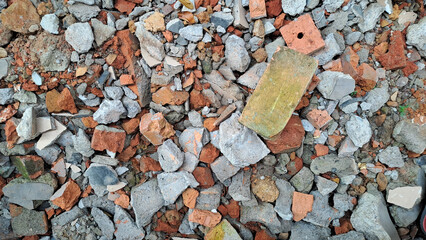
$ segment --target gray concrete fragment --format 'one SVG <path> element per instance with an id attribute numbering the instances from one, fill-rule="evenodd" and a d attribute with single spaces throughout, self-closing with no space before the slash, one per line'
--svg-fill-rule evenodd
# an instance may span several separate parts
<path id="1" fill-rule="evenodd" d="M 318 157 L 313 160 L 310 166 L 311 171 L 317 175 L 324 173 L 331 172 L 336 174 L 340 177 L 342 177 L 350 175 L 354 175 L 358 174 L 358 167 L 356 161 L 351 157 L 339 157 L 334 154 L 329 154 L 324 156 Z"/>
<path id="2" fill-rule="evenodd" d="M 173 204 L 176 200 L 189 185 L 193 188 L 197 187 L 200 184 L 196 180 L 192 174 L 184 171 L 180 171 L 173 173 L 162 173 L 157 176 L 158 186 L 162 194 L 164 201 L 165 205 Z"/>
<path id="3" fill-rule="evenodd" d="M 22 142 L 30 140 L 36 137 L 37 135 L 36 114 L 34 108 L 35 107 L 30 107 L 25 110 L 20 122 L 16 128 L 16 131 L 18 135 L 21 139 L 20 141 Z"/>
<path id="4" fill-rule="evenodd" d="M 226 13 L 222 11 L 218 11 L 213 13 L 210 18 L 210 22 L 214 24 L 216 27 L 219 26 L 224 27 L 222 28 L 226 29 L 233 23 L 234 19 L 233 15 L 230 13 Z"/>
<path id="5" fill-rule="evenodd" d="M 121 87 L 113 86 L 108 86 L 104 88 L 104 89 L 106 93 L 107 97 L 113 100 L 120 100 L 122 97 L 124 93 Z"/>
<path id="6" fill-rule="evenodd" d="M 361 197 L 356 208 L 353 212 L 350 219 L 352 226 L 359 232 L 363 233 L 367 239 L 383 239 L 398 240 L 400 239 L 395 227 L 390 218 L 386 206 L 381 199 L 372 194 L 368 193 L 364 193 Z"/>
<path id="7" fill-rule="evenodd" d="M 325 239 L 331 235 L 331 231 L 327 226 L 326 228 L 315 225 L 302 221 L 298 221 L 292 226 L 290 240 L 321 240 Z"/>
<path id="8" fill-rule="evenodd" d="M 221 123 L 219 128 L 220 144 L 219 142 L 220 150 L 226 158 L 230 161 L 232 165 L 239 167 L 244 167 L 256 163 L 265 157 L 270 151 L 257 135 L 250 129 L 244 126 L 237 121 L 241 113 L 233 113 L 230 118 Z"/>
<path id="9" fill-rule="evenodd" d="M 1 88 L 0 91 L 0 105 L 3 105 L 8 104 L 13 102 L 13 98 L 14 92 L 13 88 Z M 0 66 L 2 64 L 1 60 L 0 62 Z"/>
<path id="10" fill-rule="evenodd" d="M 197 156 L 198 157 L 199 156 L 204 145 L 208 143 L 209 139 L 209 135 L 206 129 L 204 128 L 186 128 L 179 137 L 179 143 L 185 152 L 189 152 Z"/>
<path id="11" fill-rule="evenodd" d="M 86 157 L 89 157 L 94 154 L 94 150 L 91 147 L 91 143 L 88 136 L 87 135 L 84 131 L 83 129 L 79 128 L 77 133 L 73 138 L 74 149 L 81 154 Z"/>
<path id="12" fill-rule="evenodd" d="M 338 185 L 336 182 L 332 181 L 320 176 L 315 176 L 315 181 L 319 192 L 324 196 L 332 192 L 336 189 Z"/>
<path id="13" fill-rule="evenodd" d="M 110 100 L 104 99 L 99 108 L 93 115 L 94 120 L 102 124 L 107 124 L 117 122 L 123 114 L 126 114 L 127 112 L 123 105 L 121 101 L 117 100 Z"/>
<path id="14" fill-rule="evenodd" d="M 344 212 L 349 210 L 352 211 L 354 207 L 354 204 L 356 200 L 357 199 L 353 197 L 346 194 L 335 193 L 333 197 L 333 203 L 335 204 L 332 206 L 341 212 Z"/>
<path id="15" fill-rule="evenodd" d="M 131 191 L 131 201 L 130 203 L 135 211 L 135 215 L 136 223 L 139 228 L 142 228 L 147 225 L 151 222 L 151 218 L 164 204 L 164 200 L 158 185 L 157 179 L 152 179 L 138 186 L 133 187 Z"/>
<path id="16" fill-rule="evenodd" d="M 91 18 L 95 18 L 99 13 L 101 11 L 99 7 L 95 5 L 94 6 L 90 6 L 85 4 L 79 3 L 75 3 L 77 4 L 69 5 L 67 6 L 70 13 L 76 17 L 80 22 L 86 22 L 90 20 Z"/>
<path id="17" fill-rule="evenodd" d="M 282 0 L 282 6 L 283 12 L 288 14 L 292 16 L 294 16 L 302 13 L 306 5 L 306 0 Z"/>
<path id="18" fill-rule="evenodd" d="M 394 146 L 389 146 L 377 155 L 378 160 L 382 163 L 387 165 L 389 167 L 400 167 L 404 166 L 404 161 L 402 157 L 401 153 L 398 147 Z"/>
<path id="19" fill-rule="evenodd" d="M 388 88 L 387 84 L 379 88 L 375 88 L 369 92 L 365 102 L 371 104 L 369 111 L 371 112 L 375 112 L 379 110 L 389 99 L 390 96 L 388 92 Z"/>
<path id="20" fill-rule="evenodd" d="M 293 198 L 293 194 L 295 190 L 293 186 L 288 182 L 285 180 L 281 179 L 277 179 L 275 183 L 279 191 L 279 195 L 275 203 L 275 205 L 274 209 L 283 220 L 292 220 L 293 216 L 291 209 L 292 200 Z"/>
<path id="21" fill-rule="evenodd" d="M 328 227 L 330 224 L 332 220 L 339 218 L 344 216 L 344 212 L 340 212 L 333 208 L 329 206 L 329 195 L 323 195 L 317 191 L 312 191 L 310 194 L 314 196 L 314 202 L 312 207 L 312 211 L 308 213 L 306 217 L 303 220 L 322 227 Z"/>
<path id="22" fill-rule="evenodd" d="M 210 166 L 215 175 L 218 179 L 219 181 L 223 182 L 227 179 L 233 176 L 238 172 L 240 168 L 232 165 L 229 161 L 225 156 L 219 156 L 214 162 L 210 164 Z"/>
<path id="23" fill-rule="evenodd" d="M 342 234 L 337 235 L 327 238 L 327 240 L 365 240 L 364 235 L 362 233 L 354 231 L 350 231 L 350 232 Z"/>
<path id="24" fill-rule="evenodd" d="M 98 46 L 102 46 L 103 43 L 114 35 L 116 30 L 114 27 L 103 24 L 102 22 L 95 18 L 91 19 L 91 22 L 93 30 L 95 41 Z"/>
<path id="25" fill-rule="evenodd" d="M 325 98 L 333 100 L 339 100 L 353 92 L 355 88 L 355 81 L 349 74 L 345 74 L 340 72 L 329 71 L 325 71 L 317 75 L 320 80 L 321 80 L 317 87 L 317 88 Z"/>
<path id="26" fill-rule="evenodd" d="M 116 230 L 115 230 L 114 234 L 117 240 L 124 240 L 143 239 L 145 235 L 144 229 L 142 228 L 138 228 L 130 215 L 124 209 L 117 205 L 115 205 L 115 209 L 114 220 Z"/>
<path id="27" fill-rule="evenodd" d="M 403 144 L 404 144 L 407 149 L 411 151 L 419 154 L 423 153 L 426 147 L 426 124 L 420 125 L 413 122 L 409 120 L 402 120 L 395 125 L 392 135 L 394 139 Z"/>
<path id="28" fill-rule="evenodd" d="M 114 169 L 109 166 L 95 163 L 92 163 L 88 169 L 84 172 L 84 176 L 89 178 L 89 182 L 94 191 L 96 195 L 101 196 L 103 196 L 108 193 L 107 188 L 108 185 L 114 185 L 118 183 L 119 182 L 117 173 L 116 173 Z"/>
<path id="29" fill-rule="evenodd" d="M 326 36 L 325 40 L 325 45 L 324 49 L 321 50 L 316 53 L 313 54 L 313 57 L 318 60 L 320 66 L 324 65 L 332 60 L 334 56 L 341 54 L 344 50 L 341 50 L 339 45 L 335 38 L 334 34 L 332 33 L 331 33 Z"/>
<path id="30" fill-rule="evenodd" d="M 407 29 L 407 36 L 406 34 L 407 40 L 407 44 L 414 46 L 418 49 L 420 55 L 426 58 L 426 18 L 423 17 L 417 24 L 411 24 Z"/>
<path id="31" fill-rule="evenodd" d="M 199 196 L 197 197 L 195 209 L 209 210 L 210 211 L 218 208 L 219 207 L 222 193 L 223 186 L 220 184 L 215 184 L 214 186 L 206 189 L 201 190 Z"/>
<path id="32" fill-rule="evenodd" d="M 247 71 L 237 79 L 237 82 L 242 85 L 246 86 L 252 89 L 255 89 L 260 78 L 263 74 L 266 69 L 267 65 L 267 63 L 263 62 L 262 63 L 258 63 L 254 65 Z"/>
<path id="33" fill-rule="evenodd" d="M 410 209 L 403 208 L 395 205 L 390 206 L 389 209 L 391 215 L 395 223 L 398 227 L 407 227 L 411 224 L 416 221 L 422 209 L 421 208 L 419 203 L 412 208 Z"/>
<path id="34" fill-rule="evenodd" d="M 40 24 L 43 29 L 52 34 L 59 34 L 58 27 L 59 29 L 59 18 L 55 15 L 57 14 L 47 14 L 42 17 Z"/>
<path id="35" fill-rule="evenodd" d="M 179 31 L 180 36 L 181 36 L 189 41 L 196 42 L 200 41 L 203 37 L 203 28 L 201 24 L 194 24 L 196 25 L 191 25 L 181 28 Z"/>
<path id="36" fill-rule="evenodd" d="M 249 207 L 243 206 L 241 208 L 240 222 L 244 224 L 252 221 L 261 223 L 265 225 L 271 232 L 276 233 L 280 232 L 281 224 L 273 208 L 273 205 L 269 203 L 262 202 L 257 206 L 253 207 Z"/>
<path id="37" fill-rule="evenodd" d="M 250 191 L 250 185 L 251 171 L 241 171 L 232 177 L 232 182 L 228 189 L 228 192 L 235 201 L 248 201 L 252 199 L 252 195 Z"/>
<path id="38" fill-rule="evenodd" d="M 171 139 L 167 139 L 160 147 L 159 146 L 157 152 L 159 156 L 159 162 L 163 170 L 167 172 L 173 172 L 179 169 L 182 165 L 184 161 L 185 156 L 184 154 Z"/>
<path id="39" fill-rule="evenodd" d="M 89 23 L 85 22 L 87 23 L 75 23 L 70 26 L 69 26 L 65 32 L 65 40 L 79 53 L 84 53 L 88 52 L 91 48 L 94 40 L 94 36 L 91 28 Z"/>
<path id="40" fill-rule="evenodd" d="M 115 230 L 113 222 L 110 219 L 103 211 L 98 208 L 95 207 L 91 209 L 91 214 L 93 217 L 99 228 L 101 229 L 103 236 L 107 238 L 108 239 L 113 239 L 114 230 Z"/>
<path id="41" fill-rule="evenodd" d="M 376 23 L 382 14 L 385 10 L 385 7 L 378 3 L 371 3 L 363 13 L 364 17 L 362 18 L 358 24 L 358 26 L 361 32 L 366 32 L 373 29 L 375 27 Z"/>
<path id="42" fill-rule="evenodd" d="M 355 146 L 360 147 L 361 147 L 365 144 L 368 143 L 372 135 L 372 132 L 369 121 L 366 119 L 364 119 L 355 115 L 352 115 L 349 121 L 347 121 L 345 125 L 346 131 L 348 135 L 351 139 Z"/>
<path id="43" fill-rule="evenodd" d="M 245 47 L 245 43 L 243 39 L 235 35 L 230 35 L 232 36 L 228 37 L 225 43 L 225 56 L 227 64 L 232 70 L 242 72 L 246 71 L 250 63 L 250 57 Z"/>
<path id="44" fill-rule="evenodd" d="M 314 175 L 309 168 L 305 167 L 303 167 L 299 172 L 290 179 L 290 182 L 298 192 L 308 193 L 312 188 L 314 179 Z"/>

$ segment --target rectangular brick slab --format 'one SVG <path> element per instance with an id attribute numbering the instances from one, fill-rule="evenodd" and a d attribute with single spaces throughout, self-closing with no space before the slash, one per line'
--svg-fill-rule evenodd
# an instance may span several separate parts
<path id="1" fill-rule="evenodd" d="M 272 59 L 260 80 L 256 88 L 244 109 L 239 121 L 246 126 L 262 136 L 268 139 L 278 134 L 283 130 L 307 88 L 318 65 L 317 61 L 311 57 L 285 47 L 275 52 Z"/>

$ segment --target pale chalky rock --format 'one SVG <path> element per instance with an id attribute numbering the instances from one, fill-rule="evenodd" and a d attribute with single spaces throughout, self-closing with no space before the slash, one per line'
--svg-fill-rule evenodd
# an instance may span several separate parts
<path id="1" fill-rule="evenodd" d="M 348 135 L 351 139 L 355 146 L 360 147 L 361 147 L 365 144 L 368 143 L 372 135 L 372 132 L 369 121 L 366 119 L 361 118 L 355 115 L 352 115 L 350 119 L 345 125 L 346 131 Z"/>
<path id="2" fill-rule="evenodd" d="M 233 36 L 228 37 L 225 43 L 225 56 L 227 64 L 232 70 L 242 72 L 246 71 L 250 63 L 250 57 L 245 47 L 245 43 L 243 39 L 235 35 L 231 35 Z"/>
<path id="3" fill-rule="evenodd" d="M 193 188 L 197 187 L 200 184 L 196 180 L 192 174 L 185 171 L 181 171 L 173 173 L 162 173 L 157 176 L 158 186 L 163 196 L 166 205 L 173 204 L 176 200 L 183 192 L 189 186 Z"/>
<path id="4" fill-rule="evenodd" d="M 88 52 L 91 48 L 94 40 L 94 36 L 91 28 L 89 23 L 85 22 L 87 23 L 75 23 L 68 27 L 66 31 L 65 32 L 65 40 L 79 53 L 84 53 Z"/>

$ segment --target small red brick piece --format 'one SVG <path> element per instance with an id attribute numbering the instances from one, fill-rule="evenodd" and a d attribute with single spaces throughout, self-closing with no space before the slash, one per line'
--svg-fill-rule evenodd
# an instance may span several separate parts
<path id="1" fill-rule="evenodd" d="M 390 38 L 390 42 L 388 52 L 378 57 L 378 60 L 381 64 L 386 70 L 394 70 L 404 68 L 407 64 L 404 50 L 405 48 L 405 42 L 404 37 L 401 31 L 394 31 L 391 36 Z"/>
<path id="2" fill-rule="evenodd" d="M 126 74 L 122 74 L 120 77 L 120 84 L 123 85 L 129 85 L 134 84 L 134 80 L 132 79 L 132 75 Z"/>
<path id="3" fill-rule="evenodd" d="M 322 110 L 314 109 L 307 114 L 307 118 L 308 120 L 315 128 L 320 129 L 328 124 L 332 119 L 326 110 Z"/>
<path id="4" fill-rule="evenodd" d="M 214 144 L 209 143 L 203 148 L 200 154 L 199 160 L 205 163 L 211 163 L 219 156 L 220 152 L 217 148 L 212 145 Z"/>
<path id="5" fill-rule="evenodd" d="M 293 114 L 289 120 L 284 128 L 281 133 L 271 139 L 266 141 L 267 147 L 275 154 L 285 152 L 289 152 L 293 151 L 298 148 L 299 148 L 302 143 L 305 132 L 301 121 L 299 117 Z"/>
<path id="6" fill-rule="evenodd" d="M 249 0 L 249 5 L 250 15 L 251 19 L 259 19 L 267 16 L 267 14 L 265 0 Z"/>
<path id="7" fill-rule="evenodd" d="M 196 167 L 194 171 L 193 170 L 193 174 L 195 178 L 200 185 L 201 188 L 208 188 L 213 186 L 215 182 L 214 182 L 211 171 L 208 167 Z"/>
<path id="8" fill-rule="evenodd" d="M 320 32 L 315 25 L 310 15 L 306 14 L 301 16 L 297 19 L 283 26 L 280 30 L 283 37 L 289 48 L 300 52 L 306 54 L 310 54 L 315 52 L 321 49 L 325 46 L 325 43 L 321 36 Z"/>
<path id="9" fill-rule="evenodd" d="M 206 210 L 194 209 L 194 211 L 189 215 L 188 220 L 202 225 L 211 228 L 217 225 L 220 221 L 222 217 L 220 213 L 216 213 Z"/>
<path id="10" fill-rule="evenodd" d="M 294 221 L 299 221 L 303 219 L 308 213 L 312 211 L 312 207 L 313 205 L 314 199 L 313 195 L 301 193 L 295 191 L 293 194 L 292 206 L 293 218 Z"/>

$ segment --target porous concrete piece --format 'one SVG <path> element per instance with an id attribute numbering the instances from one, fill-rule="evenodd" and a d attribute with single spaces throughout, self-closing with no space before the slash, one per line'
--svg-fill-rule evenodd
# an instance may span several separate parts
<path id="1" fill-rule="evenodd" d="M 314 175 L 309 168 L 305 167 L 301 167 L 303 168 L 295 175 L 290 179 L 290 182 L 298 192 L 308 193 L 311 189 L 313 185 L 314 177 Z"/>
<path id="2" fill-rule="evenodd" d="M 360 147 L 361 147 L 365 144 L 368 143 L 372 135 L 372 132 L 369 121 L 366 119 L 364 119 L 355 115 L 352 115 L 349 121 L 347 121 L 345 125 L 346 131 L 348 135 L 351 139 L 355 146 Z"/>
<path id="3" fill-rule="evenodd" d="M 385 7 L 379 3 L 371 3 L 363 13 L 364 17 L 362 18 L 358 24 L 358 26 L 361 32 L 366 32 L 373 29 L 375 27 L 376 23 L 382 14 L 385 10 Z"/>
<path id="4" fill-rule="evenodd" d="M 262 63 L 258 63 L 253 66 L 247 71 L 237 79 L 237 82 L 242 85 L 246 86 L 252 89 L 255 89 L 261 77 L 266 69 L 267 65 L 265 62 L 260 62 Z"/>
<path id="5" fill-rule="evenodd" d="M 420 154 L 424 152 L 426 147 L 426 124 L 421 125 L 416 123 L 409 120 L 402 120 L 395 125 L 392 135 L 394 139 L 403 144 L 404 144 L 407 149 L 413 152 Z"/>
<path id="6" fill-rule="evenodd" d="M 273 55 L 273 59 L 265 71 L 244 109 L 239 121 L 244 125 L 253 130 L 257 133 L 266 138 L 270 138 L 276 135 L 282 131 L 290 118 L 294 110 L 298 104 L 302 96 L 305 92 L 317 67 L 317 63 L 313 58 L 295 51 L 288 48 L 281 48 Z"/>
<path id="7" fill-rule="evenodd" d="M 381 239 L 400 240 L 399 236 L 392 221 L 391 220 L 386 206 L 380 198 L 372 194 L 367 192 L 362 195 L 355 210 L 353 212 L 350 219 L 351 223 L 355 230 L 364 234 L 367 239 Z"/>
<path id="8" fill-rule="evenodd" d="M 167 139 L 160 147 L 159 146 L 157 151 L 159 156 L 159 162 L 163 170 L 167 172 L 173 172 L 179 169 L 182 165 L 184 161 L 185 156 L 184 154 L 171 139 Z"/>
<path id="9" fill-rule="evenodd" d="M 29 210 L 25 208 L 17 207 L 16 212 L 18 215 L 12 217 L 11 225 L 14 233 L 21 236 L 29 236 L 41 234 L 45 234 L 48 230 L 48 222 L 47 217 L 44 211 Z"/>
<path id="10" fill-rule="evenodd" d="M 302 221 L 298 221 L 292 226 L 290 240 L 321 240 L 326 239 L 331 235 L 331 231 L 328 227 L 326 228 L 322 227 Z"/>
<path id="11" fill-rule="evenodd" d="M 94 36 L 91 28 L 89 23 L 85 22 L 86 23 L 75 23 L 68 27 L 66 31 L 65 32 L 65 38 L 68 43 L 79 53 L 84 53 L 88 52 L 91 48 L 94 40 Z"/>
<path id="12" fill-rule="evenodd" d="M 212 187 L 205 189 L 201 190 L 197 198 L 196 199 L 196 204 L 195 208 L 199 209 L 212 211 L 213 210 L 218 208 L 220 204 L 221 197 L 223 189 L 223 187 L 221 184 L 217 184 Z"/>
<path id="13" fill-rule="evenodd" d="M 232 114 L 229 118 L 220 124 L 219 131 L 219 136 L 221 140 L 219 143 L 220 150 L 223 154 L 231 163 L 233 165 L 237 167 L 244 167 L 257 162 L 264 158 L 270 151 L 258 136 L 251 130 L 238 122 L 238 118 L 240 117 L 240 113 L 237 112 Z"/>
<path id="14" fill-rule="evenodd" d="M 409 209 L 413 208 L 416 203 L 419 203 L 422 197 L 422 187 L 420 186 L 405 186 L 403 187 L 398 187 L 394 189 L 392 189 L 388 191 L 387 202 L 391 203 L 404 208 Z"/>
<path id="15" fill-rule="evenodd" d="M 354 175 L 358 174 L 358 167 L 356 161 L 351 157 L 339 157 L 334 154 L 329 154 L 324 156 L 318 157 L 313 160 L 310 166 L 311 171 L 315 174 L 318 175 L 323 173 L 332 172 L 336 174 L 340 177 L 342 177 L 350 175 Z"/>
<path id="16" fill-rule="evenodd" d="M 162 173 L 157 176 L 158 186 L 163 196 L 164 201 L 166 205 L 173 204 L 176 200 L 188 186 L 195 188 L 200 184 L 196 180 L 192 174 L 184 171 L 180 171 L 173 173 Z"/>
<path id="17" fill-rule="evenodd" d="M 379 161 L 384 164 L 391 168 L 396 167 L 403 167 L 404 165 L 404 161 L 402 157 L 401 153 L 398 147 L 396 146 L 389 146 L 378 154 L 377 156 Z"/>
<path id="18" fill-rule="evenodd" d="M 286 43 L 289 48 L 302 53 L 308 55 L 317 51 L 321 49 L 325 46 L 325 43 L 321 36 L 320 32 L 311 18 L 310 14 L 306 14 L 299 17 L 295 20 L 283 26 L 280 31 Z"/>
<path id="19" fill-rule="evenodd" d="M 323 195 L 317 191 L 312 191 L 314 192 L 309 193 L 314 196 L 314 202 L 312 207 L 312 211 L 308 213 L 306 217 L 303 220 L 322 227 L 328 227 L 333 220 L 344 216 L 344 212 L 340 212 L 333 208 L 329 206 L 329 195 Z"/>
<path id="20" fill-rule="evenodd" d="M 329 71 L 325 71 L 317 75 L 320 80 L 321 80 L 317 87 L 317 88 L 325 98 L 332 100 L 339 100 L 353 92 L 355 88 L 355 81 L 349 74 L 345 74 L 340 72 Z"/>
<path id="21" fill-rule="evenodd" d="M 337 188 L 338 185 L 339 184 L 333 181 L 332 181 L 320 176 L 316 176 L 315 179 L 316 185 L 317 187 L 319 192 L 324 196 L 332 192 Z"/>
<path id="22" fill-rule="evenodd" d="M 114 220 L 116 231 L 115 229 L 114 234 L 117 240 L 143 239 L 145 235 L 143 228 L 138 228 L 129 213 L 127 213 L 124 209 L 117 205 L 115 205 L 115 209 Z"/>
<path id="23" fill-rule="evenodd" d="M 147 225 L 151 222 L 151 218 L 164 204 L 164 200 L 161 192 L 158 186 L 157 178 L 155 178 L 144 183 L 138 186 L 133 187 L 131 191 L 131 200 L 130 204 L 131 204 L 135 212 L 136 223 L 139 228 L 142 228 Z"/>
<path id="24" fill-rule="evenodd" d="M 200 24 L 194 24 L 196 25 L 191 25 L 181 28 L 179 31 L 180 36 L 181 36 L 189 41 L 196 42 L 200 41 L 203 37 L 203 26 Z"/>

